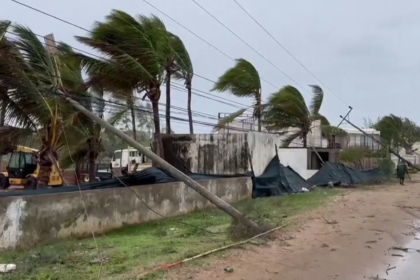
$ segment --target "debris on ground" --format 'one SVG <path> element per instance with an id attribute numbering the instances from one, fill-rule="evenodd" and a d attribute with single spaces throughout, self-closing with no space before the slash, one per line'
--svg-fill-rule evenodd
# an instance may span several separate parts
<path id="1" fill-rule="evenodd" d="M 0 273 L 10 273 L 14 271 L 15 269 L 16 271 L 16 264 L 0 264 Z"/>
<path id="2" fill-rule="evenodd" d="M 224 271 L 230 273 L 234 272 L 233 271 L 233 268 L 225 268 Z"/>
<path id="3" fill-rule="evenodd" d="M 396 266 L 392 266 L 394 267 L 388 267 L 386 271 L 386 275 L 388 275 L 388 271 L 392 270 L 396 268 Z M 389 264 L 389 266 L 390 266 L 390 265 Z"/>
<path id="4" fill-rule="evenodd" d="M 420 252 L 420 250 L 418 249 L 411 248 L 397 247 L 394 246 L 394 247 L 389 248 L 392 250 L 398 250 L 402 251 L 407 252 L 411 251 Z"/>

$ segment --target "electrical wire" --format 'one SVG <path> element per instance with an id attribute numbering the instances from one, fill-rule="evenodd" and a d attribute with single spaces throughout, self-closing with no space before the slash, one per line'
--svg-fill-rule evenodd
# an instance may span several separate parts
<path id="1" fill-rule="evenodd" d="M 219 100 L 206 96 L 199 94 L 192 90 L 192 94 L 217 102 L 230 106 L 238 108 L 242 108 L 243 107 L 238 107 L 238 105 L 232 104 Z M 85 53 L 89 55 L 96 56 L 97 58 L 104 59 L 103 57 L 99 56 L 75 47 L 68 45 L 71 47 L 75 50 L 78 51 Z M 208 95 L 225 100 L 227 100 L 230 102 L 241 104 L 237 102 L 206 92 L 202 91 Z M 7 31 L 5 32 L 13 35 L 17 36 L 19 35 L 11 31 Z M 39 34 L 35 33 L 32 33 L 35 35 L 41 38 L 45 38 L 45 37 Z M 44 45 L 47 46 L 55 47 L 54 45 L 50 45 L 46 43 L 45 43 L 40 42 Z M 197 74 L 193 74 L 198 77 L 205 78 L 205 77 Z M 13 38 L 8 37 L 9 40 L 13 40 Z M 58 41 L 52 40 L 56 43 L 60 43 Z M 211 81 L 211 80 L 206 78 L 207 80 Z M 247 106 L 243 104 L 242 104 L 242 105 Z M 165 83 L 161 84 L 164 85 L 164 84 Z"/>
<path id="2" fill-rule="evenodd" d="M 114 108 L 122 109 L 120 108 L 132 109 L 138 112 L 146 113 L 152 115 L 154 112 L 143 107 L 134 106 L 132 107 L 124 103 L 119 103 L 115 101 L 107 100 L 92 96 L 87 97 L 83 97 L 77 96 L 76 98 L 79 100 L 84 99 L 88 99 L 89 103 L 95 100 L 98 102 L 99 106 L 103 106 L 103 104 L 108 104 L 108 106 L 114 106 L 110 108 L 116 109 Z M 227 129 L 230 131 L 243 132 L 249 132 L 255 130 L 249 129 L 243 129 L 235 127 L 228 125 Z M 193 123 L 198 125 L 209 126 L 213 128 L 217 125 L 215 123 L 211 123 L 199 121 L 193 121 Z M 189 120 L 171 116 L 170 119 L 178 121 L 189 122 Z M 289 142 L 297 145 L 301 145 L 303 143 L 293 141 Z M 264 131 L 259 133 L 278 134 L 278 132 L 266 132 Z M 166 118 L 166 114 L 158 114 L 158 116 Z M 9 84 L 13 86 L 25 87 L 26 86 L 19 85 Z M 287 140 L 287 135 L 286 138 L 281 138 L 278 140 Z M 287 133 L 290 131 L 283 131 L 283 133 Z M 51 97 L 55 97 L 55 95 L 51 94 Z M 98 105 L 95 103 L 90 103 L 93 105 Z M 27 89 L 31 89 L 28 86 Z M 244 125 L 242 122 L 242 127 Z M 235 122 L 230 123 L 234 124 Z M 164 105 L 166 104 L 161 104 Z"/>
<path id="3" fill-rule="evenodd" d="M 309 93 L 306 88 L 301 85 L 291 77 L 273 63 L 243 39 L 233 31 L 225 24 L 196 1 L 194 0 L 190 0 L 194 3 L 216 21 L 221 25 L 233 35 L 257 54 L 259 56 L 262 58 L 272 66 L 283 75 L 300 87 L 306 92 L 309 94 Z"/>
<path id="4" fill-rule="evenodd" d="M 83 50 L 70 46 L 75 50 L 77 50 L 85 53 L 91 55 L 95 56 L 101 59 L 105 59 L 103 57 L 99 56 Z M 193 92 L 193 94 L 206 98 L 212 100 L 216 101 L 215 99 L 210 98 L 206 96 L 201 95 Z M 218 102 L 225 104 L 242 109 L 244 109 L 240 107 L 235 106 L 237 105 L 232 105 L 222 101 L 217 101 Z M 202 76 L 195 74 L 193 74 L 199 77 L 204 78 L 209 81 L 216 83 L 216 82 Z M 33 34 L 39 37 L 44 38 L 44 36 L 35 33 Z M 19 35 L 9 31 L 5 31 L 8 33 L 14 34 L 15 35 Z M 47 46 L 51 46 L 49 44 L 44 43 Z M 17 3 L 18 3 L 18 1 L 12 0 L 13 1 Z M 54 40 L 53 40 L 56 44 L 58 42 Z M 301 104 L 305 106 L 307 105 L 305 104 Z M 28 7 L 30 6 L 26 5 L 24 6 L 28 6 Z M 82 30 L 86 30 L 88 29 L 84 29 Z M 304 90 L 307 92 L 305 88 Z M 42 13 L 45 14 L 45 13 L 46 12 Z M 56 18 L 55 15 L 54 18 Z M 54 46 L 52 46 L 52 47 L 56 47 Z M 89 32 L 91 32 L 90 30 Z M 206 94 L 208 94 L 207 92 Z M 214 94 L 213 96 L 215 96 Z"/>
<path id="5" fill-rule="evenodd" d="M 46 12 L 29 5 L 23 3 L 16 0 L 11 0 L 11 1 L 40 13 L 72 26 L 88 32 L 91 33 L 91 31 L 76 24 L 70 22 L 61 18 Z M 213 45 L 184 26 L 177 21 L 172 18 L 164 13 L 154 6 L 145 0 L 143 0 L 144 2 L 160 12 L 177 24 L 182 27 L 201 40 L 228 58 L 233 61 L 235 61 L 235 59 L 229 56 Z M 216 82 L 196 73 L 193 75 L 209 81 L 214 83 Z M 278 89 L 278 87 L 277 87 L 262 77 L 261 78 L 261 79 L 273 87 L 273 88 Z"/>
<path id="6" fill-rule="evenodd" d="M 291 57 L 304 69 L 315 79 L 338 98 L 338 99 L 346 105 L 347 105 L 344 100 L 337 95 L 330 89 L 317 77 L 300 61 L 282 44 L 265 28 L 249 13 L 237 0 L 233 0 L 239 7 L 244 12 L 268 35 Z"/>

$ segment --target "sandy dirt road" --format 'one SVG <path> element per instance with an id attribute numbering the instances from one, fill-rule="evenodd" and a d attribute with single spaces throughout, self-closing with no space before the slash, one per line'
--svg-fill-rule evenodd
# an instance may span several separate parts
<path id="1" fill-rule="evenodd" d="M 385 275 L 385 271 L 402 260 L 402 256 L 391 256 L 402 253 L 389 249 L 393 246 L 403 246 L 414 239 L 417 232 L 417 225 L 420 220 L 420 181 L 416 180 L 403 186 L 398 185 L 377 187 L 366 190 L 352 190 L 346 191 L 341 195 L 334 197 L 325 207 L 301 217 L 298 225 L 286 232 L 279 232 L 276 239 L 267 245 L 256 246 L 246 249 L 234 249 L 219 255 L 215 258 L 209 259 L 205 265 L 187 265 L 181 268 L 171 270 L 165 279 L 180 280 L 190 279 L 199 280 L 221 279 L 232 280 L 296 280 L 301 279 L 322 280 L 335 279 L 346 280 L 367 279 L 379 275 Z M 226 272 L 224 268 L 232 268 L 233 272 Z"/>

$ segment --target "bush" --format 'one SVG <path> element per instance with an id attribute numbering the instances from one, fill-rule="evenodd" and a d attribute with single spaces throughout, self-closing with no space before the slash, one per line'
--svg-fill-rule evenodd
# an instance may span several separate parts
<path id="1" fill-rule="evenodd" d="M 340 161 L 345 162 L 358 164 L 359 161 L 366 157 L 369 153 L 368 149 L 359 147 L 354 147 L 346 150 L 342 150 L 340 153 Z"/>

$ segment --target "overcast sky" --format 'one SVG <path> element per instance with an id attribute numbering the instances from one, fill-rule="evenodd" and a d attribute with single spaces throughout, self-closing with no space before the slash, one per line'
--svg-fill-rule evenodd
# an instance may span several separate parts
<path id="1" fill-rule="evenodd" d="M 261 76 L 276 87 L 263 82 L 263 100 L 267 99 L 269 94 L 288 84 L 295 86 L 301 91 L 308 103 L 312 95 L 308 84 L 319 84 L 325 91 L 324 101 L 321 111 L 332 123 L 338 123 L 340 114 L 345 116 L 349 105 L 354 108 L 350 119 L 363 126 L 363 118 L 374 118 L 392 113 L 420 121 L 419 111 L 420 97 L 417 91 L 420 87 L 420 39 L 417 34 L 420 26 L 420 1 L 362 0 L 343 1 L 331 0 L 297 0 L 293 1 L 255 0 L 236 0 L 246 9 L 290 52 L 324 84 L 317 81 L 238 7 L 233 0 L 196 0 L 205 8 L 289 77 L 284 75 L 202 10 L 192 0 L 147 0 L 152 4 L 233 58 L 245 58 L 255 65 Z M 120 9 L 133 15 L 142 14 L 146 15 L 155 14 L 165 22 L 167 29 L 181 37 L 190 54 L 196 74 L 214 80 L 235 63 L 141 0 L 75 0 L 71 1 L 31 0 L 19 0 L 24 3 L 89 29 L 95 21 L 102 21 L 111 9 Z M 28 26 L 36 33 L 43 35 L 54 33 L 56 39 L 90 52 L 95 52 L 74 40 L 74 35 L 86 36 L 87 32 L 34 11 L 8 0 L 1 0 L 0 19 L 7 19 Z M 192 107 L 195 112 L 205 113 L 217 117 L 217 112 L 233 112 L 238 108 L 194 95 Z M 187 96 L 185 92 L 173 90 L 172 105 L 185 108 Z M 211 89 L 212 83 L 196 76 L 193 81 L 193 88 L 207 92 Z M 188 123 L 173 122 L 173 130 L 177 133 L 188 132 Z M 212 93 L 248 105 L 252 105 L 252 100 L 236 98 L 227 93 Z M 210 132 L 212 127 L 195 124 L 195 133 Z M 215 123 L 215 120 L 195 117 L 197 121 Z M 187 118 L 182 112 L 178 117 Z M 163 95 L 160 102 L 166 102 Z"/>

